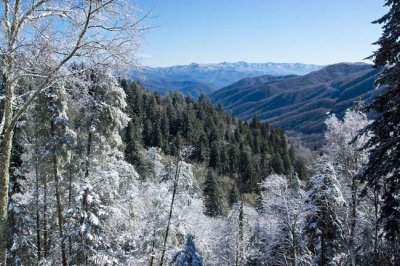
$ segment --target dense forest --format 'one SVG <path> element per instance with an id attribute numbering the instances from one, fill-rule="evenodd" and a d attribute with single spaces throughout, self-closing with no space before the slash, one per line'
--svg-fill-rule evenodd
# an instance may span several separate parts
<path id="1" fill-rule="evenodd" d="M 283 130 L 276 128 L 270 128 L 267 123 L 262 123 L 255 116 L 249 123 L 224 113 L 222 106 L 214 107 L 208 98 L 203 94 L 197 101 L 188 96 L 184 97 L 179 93 L 171 93 L 165 97 L 161 97 L 158 93 L 152 93 L 145 91 L 139 83 L 130 83 L 124 80 L 121 83 L 127 96 L 127 106 L 126 111 L 130 119 L 123 138 L 126 146 L 125 153 L 125 159 L 130 163 L 137 166 L 140 159 L 140 149 L 151 147 L 159 147 L 165 154 L 177 156 L 181 146 L 189 146 L 193 147 L 193 153 L 187 158 L 192 162 L 201 163 L 211 168 L 217 175 L 226 175 L 234 180 L 241 193 L 257 192 L 258 184 L 262 178 L 272 173 L 283 174 L 291 174 L 295 172 L 299 174 L 300 179 L 306 178 L 306 172 L 304 164 L 296 155 L 296 145 L 289 146 Z"/>
<path id="2" fill-rule="evenodd" d="M 171 169 L 175 167 L 175 171 L 182 171 L 173 158 L 192 163 L 200 177 L 192 178 L 200 190 L 197 196 L 204 199 L 204 206 L 199 211 L 210 217 L 221 217 L 229 211 L 232 205 L 238 202 L 242 193 L 252 193 L 254 206 L 262 177 L 274 173 L 279 174 L 296 175 L 295 168 L 299 167 L 302 178 L 306 178 L 303 164 L 295 158 L 293 148 L 288 148 L 287 140 L 282 130 L 269 128 L 268 124 L 262 123 L 255 118 L 249 123 L 225 114 L 221 106 L 214 107 L 204 95 L 197 101 L 177 93 L 162 98 L 157 94 L 146 91 L 137 83 L 119 82 L 108 73 L 95 70 L 86 70 L 69 82 L 52 87 L 40 94 L 35 102 L 31 105 L 27 114 L 18 124 L 14 135 L 11 162 L 9 224 L 13 225 L 8 232 L 9 236 L 10 262 L 25 264 L 34 258 L 38 261 L 57 261 L 59 252 L 64 263 L 95 262 L 90 259 L 93 254 L 100 257 L 99 261 L 107 261 L 104 257 L 113 257 L 114 245 L 126 245 L 125 240 L 113 240 L 101 256 L 96 249 L 104 249 L 111 232 L 99 223 L 112 218 L 107 207 L 127 211 L 124 206 L 119 205 L 126 193 L 131 195 L 130 186 L 151 183 L 176 181 Z M 185 149 L 190 150 L 183 159 L 180 154 Z M 164 167 L 163 157 L 170 158 Z M 154 238 L 164 234 L 161 227 L 159 232 Z M 130 221 L 129 217 L 123 216 L 119 218 Z"/>
<path id="3" fill-rule="evenodd" d="M 197 100 L 174 92 L 164 96 L 148 91 L 140 84 L 118 77 L 113 62 L 130 56 L 128 48 L 137 47 L 134 38 L 140 31 L 140 17 L 132 24 L 129 1 L 35 1 L 23 3 L 17 0 L 1 2 L 3 35 L 1 44 L 0 137 L 0 265 L 192 265 L 400 265 L 400 98 L 399 29 L 400 5 L 398 1 L 386 0 L 390 11 L 374 23 L 383 24 L 383 36 L 375 43 L 380 47 L 370 58 L 377 68 L 384 67 L 376 82 L 377 87 L 383 86 L 385 91 L 368 106 L 357 100 L 341 119 L 331 113 L 325 118 L 324 146 L 312 153 L 295 140 L 289 140 L 282 129 L 274 128 L 255 117 L 246 122 L 225 113 L 222 106 L 214 106 L 204 94 Z M 367 112 L 374 113 L 373 120 L 368 118 Z"/>

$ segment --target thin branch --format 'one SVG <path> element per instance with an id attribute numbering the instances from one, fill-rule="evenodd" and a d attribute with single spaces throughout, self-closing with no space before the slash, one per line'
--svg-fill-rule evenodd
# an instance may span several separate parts
<path id="1" fill-rule="evenodd" d="M 76 52 L 80 47 L 81 42 L 87 31 L 91 17 L 92 13 L 92 0 L 89 0 L 89 6 L 87 15 L 84 27 L 81 32 L 73 49 L 57 66 L 47 77 L 38 87 L 33 94 L 24 104 L 14 117 L 12 119 L 9 126 L 5 131 L 6 135 L 10 133 L 15 127 L 17 122 L 26 111 L 29 106 L 35 99 L 43 88 L 49 88 L 48 84 L 50 83 L 53 78 L 54 74 L 58 71 L 73 57 Z"/>

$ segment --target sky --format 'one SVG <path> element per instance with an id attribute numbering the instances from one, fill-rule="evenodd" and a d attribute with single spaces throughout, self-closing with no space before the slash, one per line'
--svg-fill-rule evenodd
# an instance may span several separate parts
<path id="1" fill-rule="evenodd" d="M 266 62 L 304 63 L 325 65 L 341 62 L 361 62 L 378 47 L 371 45 L 381 36 L 381 27 L 370 22 L 380 17 L 388 10 L 383 7 L 384 0 L 140 0 L 139 5 L 145 11 L 151 10 L 150 17 L 146 21 L 147 25 L 156 27 L 144 33 L 144 39 L 138 55 L 140 65 L 153 66 L 162 66 L 181 65 L 193 63 L 212 63 L 245 61 L 261 63 Z"/>

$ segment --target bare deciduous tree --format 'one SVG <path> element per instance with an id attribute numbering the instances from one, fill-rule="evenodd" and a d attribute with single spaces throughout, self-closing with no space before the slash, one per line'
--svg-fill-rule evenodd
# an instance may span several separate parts
<path id="1" fill-rule="evenodd" d="M 0 223 L 0 265 L 6 262 L 6 240 L 9 179 L 9 167 L 14 129 L 18 121 L 24 114 L 29 106 L 41 92 L 59 81 L 74 74 L 74 68 L 70 67 L 72 62 L 98 66 L 109 66 L 119 63 L 131 63 L 137 46 L 141 31 L 145 29 L 140 26 L 148 14 L 138 17 L 140 11 L 132 1 L 126 0 L 3 0 L 0 4 L 0 63 L 2 86 L 0 98 L 4 103 L 0 115 Z M 24 98 L 23 104 L 17 108 L 15 103 L 17 98 Z M 29 88 L 21 88 L 23 80 L 31 84 Z"/>

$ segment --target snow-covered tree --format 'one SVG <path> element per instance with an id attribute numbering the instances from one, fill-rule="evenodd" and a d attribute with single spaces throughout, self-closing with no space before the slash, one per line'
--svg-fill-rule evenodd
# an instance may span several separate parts
<path id="1" fill-rule="evenodd" d="M 67 220 L 66 226 L 67 232 L 66 238 L 72 243 L 69 248 L 71 252 L 70 263 L 75 264 L 95 264 L 93 265 L 112 263 L 112 256 L 108 256 L 107 251 L 108 248 L 106 239 L 104 239 L 104 232 L 100 232 L 105 229 L 100 224 L 106 214 L 106 207 L 101 204 L 99 195 L 94 192 L 90 184 L 83 187 L 77 196 L 76 201 L 80 203 L 78 207 L 72 208 L 65 212 L 65 217 Z"/>
<path id="2" fill-rule="evenodd" d="M 302 257 L 305 253 L 305 244 L 302 240 L 301 234 L 302 224 L 304 217 L 304 210 L 303 201 L 304 193 L 301 182 L 296 175 L 288 177 L 276 174 L 272 174 L 264 179 L 261 183 L 260 187 L 262 198 L 262 210 L 261 217 L 268 223 L 268 227 L 264 229 L 265 231 L 263 239 L 265 246 L 260 248 L 263 250 L 261 259 L 264 263 L 276 265 L 290 263 L 294 265 L 302 264 L 303 259 Z"/>
<path id="3" fill-rule="evenodd" d="M 63 224 L 63 212 L 66 207 L 63 203 L 68 202 L 68 187 L 63 185 L 67 183 L 68 159 L 71 147 L 74 143 L 75 135 L 70 128 L 70 122 L 68 117 L 67 96 L 64 84 L 58 83 L 39 95 L 35 104 L 30 107 L 26 122 L 27 136 L 25 143 L 25 151 L 20 171 L 30 172 L 22 183 L 26 196 L 21 193 L 15 197 L 14 206 L 19 206 L 19 214 L 24 215 L 24 219 L 34 221 L 21 226 L 19 236 L 14 239 L 24 239 L 34 244 L 34 258 L 38 261 L 57 261 L 61 264 L 66 265 L 67 253 L 63 239 L 64 235 Z M 17 250 L 10 257 L 28 258 L 26 254 L 18 253 L 24 249 Z M 20 202 L 28 202 L 35 208 L 30 208 Z M 13 245 L 18 246 L 22 243 L 13 243 Z M 30 233 L 34 228 L 35 234 Z M 56 250 L 59 255 L 54 255 Z"/>
<path id="4" fill-rule="evenodd" d="M 240 215 L 242 207 L 242 203 L 238 202 L 233 205 L 231 210 L 225 220 L 220 231 L 219 242 L 216 246 L 217 251 L 215 251 L 218 255 L 218 260 L 220 264 L 225 265 L 236 265 L 239 260 L 239 256 L 243 256 L 243 254 L 239 254 L 239 250 L 243 247 L 242 243 L 240 241 L 241 239 L 240 232 L 242 229 L 240 227 Z"/>
<path id="5" fill-rule="evenodd" d="M 400 48 L 399 44 L 400 30 L 400 25 L 399 21 L 400 13 L 400 5 L 398 1 L 390 0 L 385 0 L 385 6 L 389 8 L 388 12 L 379 19 L 372 23 L 382 24 L 383 34 L 375 44 L 379 46 L 370 58 L 373 61 L 376 68 L 382 67 L 383 70 L 376 81 L 378 87 L 385 86 L 386 88 L 383 94 L 377 97 L 369 108 L 372 111 L 380 113 L 375 121 L 365 129 L 373 134 L 365 147 L 371 148 L 368 164 L 365 171 L 361 175 L 361 180 L 376 194 L 382 195 L 382 205 L 380 209 L 380 226 L 383 230 L 385 239 L 388 240 L 388 245 L 384 248 L 386 251 L 384 256 L 393 264 L 400 264 L 399 242 L 400 238 L 400 188 L 399 184 L 400 180 L 400 77 L 400 67 L 399 60 Z M 375 248 L 375 263 L 382 263 L 382 259 L 378 255 L 379 251 Z"/>
<path id="6" fill-rule="evenodd" d="M 194 241 L 195 237 L 191 234 L 187 234 L 186 237 L 186 241 L 184 247 L 184 249 L 175 254 L 173 261 L 174 262 L 176 266 L 201 266 L 203 265 L 203 261 L 202 259 L 197 252 Z"/>
<path id="7" fill-rule="evenodd" d="M 342 254 L 344 237 L 342 215 L 345 203 L 334 168 L 331 163 L 322 157 L 318 159 L 316 167 L 317 173 L 309 182 L 305 201 L 306 205 L 306 216 L 304 228 L 304 233 L 307 238 L 307 246 L 313 257 L 313 264 L 322 265 L 334 265 L 343 263 Z"/>
<path id="8" fill-rule="evenodd" d="M 361 249 L 360 247 L 363 230 L 372 230 L 370 223 L 372 219 L 372 214 L 370 210 L 371 202 L 367 196 L 360 204 L 359 195 L 361 190 L 358 178 L 357 178 L 368 160 L 368 149 L 361 150 L 370 137 L 366 134 L 357 136 L 369 123 L 369 120 L 361 110 L 360 102 L 356 102 L 354 107 L 346 111 L 342 122 L 334 114 L 326 119 L 325 123 L 327 127 L 325 134 L 326 143 L 324 149 L 327 158 L 333 165 L 338 175 L 338 179 L 342 186 L 342 192 L 348 206 L 348 210 L 345 217 L 346 225 L 346 240 L 348 244 L 350 257 L 352 265 L 356 265 L 357 257 L 364 255 L 356 252 L 358 250 L 364 252 L 366 247 Z"/>
<path id="9" fill-rule="evenodd" d="M 1 153 L 0 172 L 0 262 L 5 264 L 7 238 L 4 234 L 7 230 L 6 223 L 7 217 L 9 182 L 9 170 L 14 129 L 20 119 L 26 112 L 28 108 L 41 93 L 51 87 L 57 82 L 71 74 L 64 70 L 71 61 L 83 61 L 90 63 L 106 65 L 117 62 L 128 62 L 131 58 L 137 46 L 137 37 L 140 33 L 138 29 L 141 20 L 134 17 L 137 12 L 132 5 L 132 1 L 114 0 L 105 2 L 101 1 L 81 1 L 77 2 L 73 0 L 58 1 L 54 0 L 25 1 L 19 0 L 1 1 L 0 7 L 1 35 L 2 41 L 0 45 L 1 54 L 0 61 L 2 82 L 4 86 L 4 106 L 0 115 L 0 147 Z M 25 100 L 22 106 L 15 106 L 17 99 L 20 95 L 20 87 L 24 79 L 35 79 L 24 96 Z"/>

